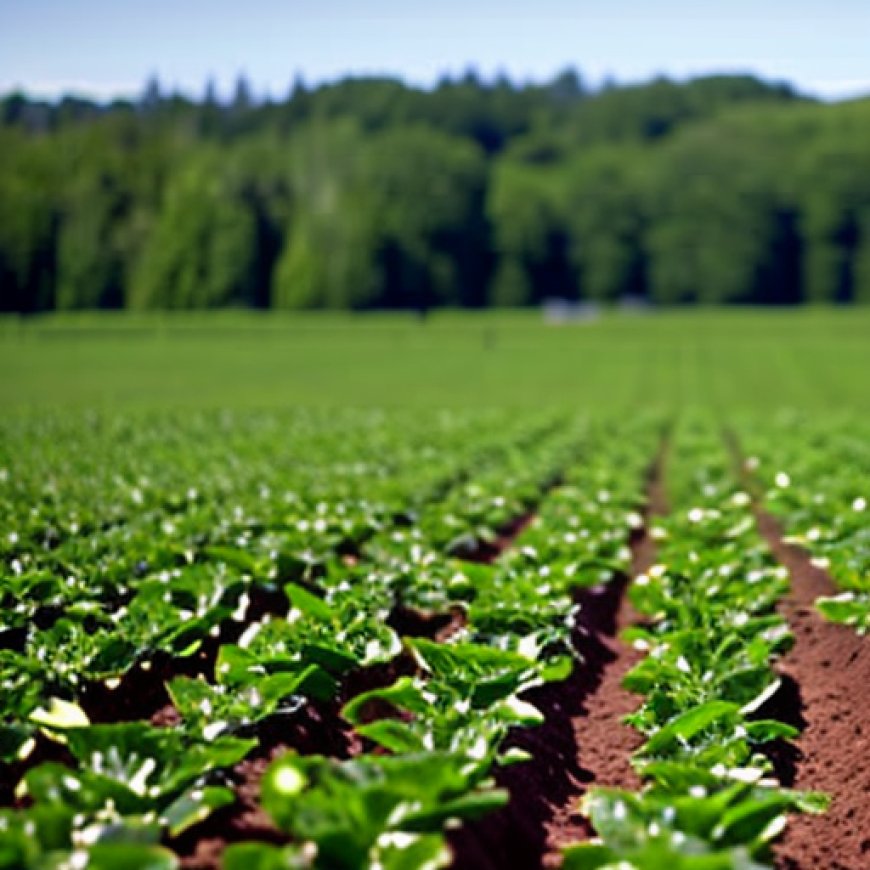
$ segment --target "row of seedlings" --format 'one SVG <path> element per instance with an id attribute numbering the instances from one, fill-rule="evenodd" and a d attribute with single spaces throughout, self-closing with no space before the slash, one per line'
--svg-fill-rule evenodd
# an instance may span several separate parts
<path id="1" fill-rule="evenodd" d="M 853 626 L 861 635 L 870 631 L 870 523 L 868 519 L 870 460 L 870 431 L 864 423 L 851 419 L 812 421 L 791 415 L 760 425 L 747 424 L 740 429 L 742 447 L 747 454 L 746 466 L 762 489 L 764 504 L 784 526 L 787 541 L 801 547 L 810 554 L 815 565 L 829 572 L 842 592 L 817 599 L 817 608 L 828 620 Z"/>
<path id="2" fill-rule="evenodd" d="M 504 795 L 491 789 L 488 774 L 492 754 L 480 749 L 487 729 L 503 729 L 519 718 L 505 702 L 511 697 L 510 680 L 533 679 L 534 663 L 523 657 L 471 645 L 456 653 L 425 637 L 408 638 L 392 652 L 416 660 L 415 670 L 440 672 L 444 683 L 465 689 L 491 672 L 501 694 L 486 699 L 494 715 L 463 728 L 458 722 L 438 721 L 439 710 L 429 707 L 437 680 L 430 673 L 425 705 L 436 721 L 418 722 L 432 732 L 421 741 L 395 721 L 361 724 L 357 729 L 371 751 L 348 761 L 290 753 L 264 778 L 263 803 L 280 825 L 293 835 L 296 845 L 278 851 L 258 843 L 233 847 L 226 854 L 225 865 L 245 864 L 255 859 L 288 862 L 310 860 L 320 866 L 392 866 L 396 862 L 443 864 L 446 853 L 441 832 L 446 820 L 466 818 L 502 804 Z M 452 548 L 476 551 L 475 542 L 491 541 L 510 518 L 528 511 L 583 436 L 584 422 L 537 443 L 534 452 L 518 448 L 499 466 L 487 469 L 420 511 L 408 527 L 391 529 L 369 541 L 359 559 L 335 576 L 319 578 L 323 619 L 346 594 L 380 601 L 385 616 L 391 606 L 428 614 L 442 612 L 437 601 L 414 592 L 417 585 L 444 586 L 446 568 L 453 564 L 445 554 Z M 292 782 L 308 786 L 292 817 L 280 809 Z M 373 693 L 362 693 L 345 706 L 345 717 L 358 722 L 364 707 L 375 701 Z M 271 655 L 270 621 L 247 643 L 252 648 Z M 388 692 L 380 703 L 398 705 L 409 690 L 400 677 L 400 691 Z M 474 720 L 480 711 L 467 708 L 463 717 Z M 421 814 L 398 812 L 397 807 L 418 808 Z M 295 605 L 301 598 L 295 590 L 290 593 Z M 274 783 L 281 785 L 276 803 Z"/>
<path id="3" fill-rule="evenodd" d="M 531 687 L 567 678 L 575 662 L 570 638 L 576 614 L 571 589 L 604 581 L 628 567 L 627 536 L 637 524 L 645 470 L 653 450 L 655 427 L 649 423 L 628 428 L 629 439 L 613 439 L 614 428 L 581 426 L 584 431 L 524 457 L 531 475 L 514 475 L 515 491 L 522 493 L 529 482 L 563 481 L 547 495 L 514 547 L 491 565 L 450 560 L 433 545 L 446 539 L 444 527 L 457 530 L 453 521 L 421 526 L 405 537 L 395 536 L 380 554 L 381 573 L 368 579 L 396 588 L 404 607 L 462 614 L 457 627 L 442 639 L 403 637 L 404 648 L 416 667 L 387 686 L 357 694 L 344 706 L 343 714 L 373 747 L 369 754 L 346 761 L 288 753 L 270 767 L 263 784 L 263 804 L 281 828 L 292 835 L 294 844 L 283 847 L 252 843 L 233 846 L 226 852 L 226 866 L 309 866 L 321 868 L 446 867 L 452 859 L 444 835 L 445 829 L 505 804 L 509 795 L 493 786 L 492 772 L 499 766 L 528 760 L 528 753 L 504 745 L 510 729 L 542 724 L 542 713 L 521 696 Z M 496 503 L 515 498 L 503 477 Z M 578 437 L 582 437 L 582 455 L 576 455 Z"/>
<path id="4" fill-rule="evenodd" d="M 12 624 L 3 635 L 2 739 L 4 786 L 16 808 L 0 813 L 0 866 L 33 867 L 70 860 L 92 867 L 176 866 L 176 857 L 158 843 L 178 836 L 235 798 L 222 771 L 244 758 L 258 743 L 250 729 L 267 716 L 294 713 L 306 697 L 332 697 L 337 675 L 354 666 L 393 655 L 399 643 L 378 609 L 362 608 L 349 601 L 323 624 L 323 601 L 304 586 L 312 577 L 311 538 L 319 536 L 330 542 L 319 546 L 337 563 L 344 541 L 363 538 L 393 519 L 397 489 L 393 477 L 384 474 L 383 501 L 377 501 L 378 479 L 368 481 L 376 499 L 361 503 L 325 453 L 320 472 L 334 477 L 339 498 L 306 504 L 285 486 L 288 477 L 233 490 L 233 511 L 217 519 L 225 505 L 207 505 L 160 519 L 162 498 L 145 517 L 91 532 L 84 540 L 86 558 L 99 548 L 98 568 L 87 558 L 76 562 L 78 539 L 62 543 L 53 551 L 15 549 L 2 579 L 4 597 L 16 602 Z M 284 656 L 277 655 L 271 672 L 246 657 L 243 641 L 258 589 L 265 585 L 279 589 L 288 574 L 300 581 L 292 585 L 294 619 Z M 112 700 L 126 682 L 133 693 L 150 685 L 165 694 L 165 681 L 179 722 L 160 728 L 141 720 L 141 707 L 119 708 Z M 431 463 L 407 462 L 404 473 L 409 500 L 429 478 Z M 450 476 L 456 477 L 466 431 L 453 434 Z M 99 539 L 122 528 L 128 533 L 117 550 Z M 154 544 L 143 529 L 160 530 L 160 544 Z M 147 539 L 153 546 L 146 556 L 137 546 Z M 473 466 L 477 450 L 463 458 Z M 313 477 L 309 468 L 297 484 Z"/>
<path id="5" fill-rule="evenodd" d="M 567 848 L 564 865 L 571 870 L 622 866 L 645 870 L 666 867 L 744 870 L 767 866 L 770 842 L 783 830 L 789 811 L 823 811 L 825 797 L 782 788 L 764 746 L 797 736 L 795 727 L 764 716 L 765 705 L 781 687 L 772 663 L 792 644 L 791 633 L 773 607 L 788 585 L 787 572 L 777 566 L 757 532 L 749 496 L 737 485 L 725 447 L 710 421 L 704 418 L 682 421 L 669 445 L 667 483 L 673 513 L 657 522 L 652 531 L 657 542 L 659 563 L 635 580 L 628 594 L 644 622 L 625 631 L 625 640 L 648 653 L 625 677 L 624 687 L 643 696 L 643 705 L 626 720 L 647 738 L 631 759 L 645 786 L 638 792 L 596 787 L 584 798 L 582 807 L 598 838 Z"/>
<path id="6" fill-rule="evenodd" d="M 275 454 L 271 436 L 259 444 L 259 454 L 246 454 L 247 463 L 220 464 L 209 479 L 162 478 L 162 453 L 144 457 L 124 475 L 118 469 L 105 485 L 126 511 L 131 501 L 139 505 L 139 513 L 122 519 L 108 509 L 105 524 L 83 515 L 89 508 L 67 494 L 63 482 L 78 479 L 82 464 L 94 462 L 92 454 L 65 456 L 72 468 L 59 461 L 45 472 L 35 461 L 28 476 L 21 468 L 6 469 L 2 503 L 6 514 L 19 519 L 3 541 L 3 575 L 0 580 L 3 620 L 0 632 L 0 663 L 7 692 L 0 724 L 4 762 L 24 759 L 33 745 L 32 711 L 77 699 L 97 717 L 118 712 L 98 688 L 112 689 L 126 677 L 148 682 L 134 667 L 168 654 L 175 658 L 192 658 L 231 617 L 243 618 L 253 577 L 293 576 L 307 569 L 310 563 L 382 526 L 395 512 L 403 490 L 408 503 L 429 482 L 417 469 L 436 467 L 434 481 L 456 474 L 454 456 L 445 465 L 432 462 L 427 443 L 406 451 L 403 461 L 383 470 L 358 461 L 362 442 L 377 434 L 369 424 L 342 435 L 342 443 L 353 443 L 357 452 L 342 456 L 326 431 L 317 437 L 305 428 L 287 435 L 289 456 L 309 459 L 301 473 L 251 477 L 262 461 Z M 330 493 L 321 488 L 304 500 L 298 493 L 314 490 L 308 481 L 318 476 L 335 482 Z M 471 420 L 449 436 L 459 446 L 471 430 Z M 197 437 L 197 449 L 210 456 L 195 430 L 175 438 L 194 452 L 184 438 Z M 34 496 L 37 476 L 45 479 L 42 500 Z M 344 468 L 355 457 L 362 473 L 348 474 Z M 366 499 L 359 495 L 364 472 L 368 479 Z"/>

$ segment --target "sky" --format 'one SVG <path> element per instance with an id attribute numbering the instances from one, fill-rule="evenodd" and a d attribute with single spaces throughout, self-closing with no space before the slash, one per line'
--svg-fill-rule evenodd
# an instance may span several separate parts
<path id="1" fill-rule="evenodd" d="M 870 0 L 829 0 L 825 3 L 802 0 L 694 0 L 597 0 L 543 0 L 521 3 L 510 0 L 441 0 L 424 4 L 406 0 L 187 0 L 0 0 L 0 92 L 21 88 L 34 95 L 52 97 L 69 91 L 99 99 L 138 96 L 149 76 L 156 75 L 165 88 L 201 97 L 210 78 L 227 97 L 240 73 L 246 76 L 256 95 L 283 99 L 298 74 L 310 85 L 350 74 L 389 74 L 426 87 L 445 74 L 459 75 L 472 66 L 486 79 L 503 72 L 516 81 L 544 80 L 571 64 L 591 86 L 610 78 L 620 82 L 642 81 L 660 73 L 676 78 L 715 72 L 751 72 L 767 78 L 790 81 L 804 91 L 831 99 L 870 93 Z"/>

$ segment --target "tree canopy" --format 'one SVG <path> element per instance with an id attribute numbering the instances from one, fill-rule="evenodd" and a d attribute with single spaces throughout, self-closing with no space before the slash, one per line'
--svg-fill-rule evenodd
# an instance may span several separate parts
<path id="1" fill-rule="evenodd" d="M 569 68 L 547 83 L 517 86 L 504 78 L 485 83 L 472 73 L 425 90 L 388 78 L 351 78 L 309 89 L 299 80 L 282 102 L 259 102 L 243 78 L 225 105 L 208 86 L 201 102 L 168 93 L 152 79 L 138 101 L 101 104 L 70 97 L 51 103 L 14 93 L 0 100 L 0 310 L 26 313 L 53 309 L 254 307 L 359 309 L 536 304 L 550 297 L 613 303 L 630 296 L 661 304 L 793 303 L 870 301 L 870 99 L 825 105 L 801 96 L 787 85 L 746 76 L 712 76 L 681 83 L 662 78 L 640 85 L 592 90 Z"/>

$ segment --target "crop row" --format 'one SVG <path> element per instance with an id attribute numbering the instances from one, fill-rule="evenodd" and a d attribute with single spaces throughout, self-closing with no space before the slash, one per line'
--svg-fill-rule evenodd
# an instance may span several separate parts
<path id="1" fill-rule="evenodd" d="M 583 453 L 577 466 L 565 468 L 563 484 L 542 503 L 538 516 L 516 542 L 516 549 L 493 565 L 454 565 L 448 582 L 438 583 L 443 607 L 462 609 L 464 626 L 440 644 L 420 637 L 404 640 L 417 665 L 414 673 L 353 698 L 342 711 L 359 734 L 376 744 L 374 753 L 342 762 L 316 757 L 286 754 L 267 771 L 263 803 L 280 825 L 294 836 L 293 846 L 239 845 L 227 851 L 226 867 L 243 866 L 256 860 L 267 867 L 304 864 L 308 855 L 316 867 L 443 866 L 451 860 L 441 830 L 447 821 L 470 817 L 505 803 L 507 795 L 493 788 L 489 778 L 495 766 L 525 761 L 525 753 L 501 748 L 510 728 L 541 724 L 542 714 L 518 695 L 533 686 L 567 677 L 571 670 L 572 585 L 601 582 L 626 567 L 625 541 L 637 506 L 646 450 L 601 456 L 605 443 L 599 438 Z M 428 564 L 447 567 L 435 552 Z"/>
<path id="2" fill-rule="evenodd" d="M 870 630 L 870 527 L 867 520 L 870 497 L 867 484 L 870 467 L 870 431 L 856 420 L 813 422 L 790 415 L 764 427 L 746 425 L 739 430 L 748 469 L 764 489 L 764 504 L 783 523 L 788 541 L 800 546 L 811 554 L 816 565 L 827 570 L 842 591 L 837 595 L 820 598 L 816 607 L 830 620 L 851 625 L 862 635 Z"/>
<path id="3" fill-rule="evenodd" d="M 557 417 L 529 422 L 512 421 L 504 414 L 444 415 L 420 419 L 344 413 L 334 420 L 320 415 L 256 416 L 240 420 L 212 414 L 180 422 L 143 419 L 135 426 L 127 419 L 72 423 L 40 419 L 23 421 L 0 442 L 0 517 L 8 532 L 0 542 L 0 554 L 23 569 L 81 567 L 101 575 L 115 571 L 121 581 L 136 568 L 141 575 L 153 565 L 128 565 L 122 558 L 132 553 L 148 560 L 149 548 L 174 547 L 199 553 L 205 544 L 228 545 L 255 535 L 269 543 L 305 550 L 305 534 L 316 545 L 338 533 L 351 539 L 369 534 L 402 511 L 412 510 L 484 464 L 537 441 L 559 421 Z M 285 536 L 273 541 L 259 532 Z"/>
<path id="4" fill-rule="evenodd" d="M 424 415 L 313 412 L 167 419 L 24 419 L 5 425 L 0 451 L 0 606 L 0 868 L 175 868 L 211 836 L 221 839 L 218 855 L 227 870 L 310 868 L 438 868 L 451 863 L 447 832 L 508 802 L 495 774 L 506 765 L 534 763 L 510 735 L 544 722 L 527 690 L 563 680 L 585 664 L 575 648 L 576 588 L 603 584 L 629 571 L 628 537 L 640 525 L 645 475 L 660 439 L 660 420 L 605 421 L 554 413 L 523 421 L 498 412 Z M 789 812 L 823 810 L 824 797 L 783 788 L 776 745 L 797 736 L 793 725 L 765 716 L 782 687 L 772 666 L 793 640 L 774 607 L 789 583 L 758 534 L 752 509 L 717 429 L 708 418 L 686 418 L 673 429 L 666 467 L 672 513 L 654 521 L 659 563 L 630 586 L 631 601 L 643 619 L 625 638 L 648 655 L 627 675 L 624 685 L 644 698 L 629 720 L 646 741 L 631 759 L 644 784 L 639 792 L 597 787 L 582 802 L 599 839 L 567 848 L 565 868 L 762 868 Z M 827 614 L 866 628 L 866 611 L 836 612 L 835 604 L 866 604 L 866 535 L 858 469 L 869 465 L 865 442 L 848 428 L 791 422 L 740 427 L 739 438 L 768 503 L 795 539 L 826 564 L 849 595 L 821 603 Z M 854 471 L 837 472 L 836 457 Z"/>
<path id="5" fill-rule="evenodd" d="M 409 450 L 394 429 L 391 436 L 403 461 L 360 460 L 362 441 L 389 441 L 389 428 L 365 420 L 348 438 L 356 448 L 344 456 L 327 428 L 321 440 L 304 431 L 291 443 L 290 460 L 320 458 L 321 465 L 293 464 L 289 472 L 253 476 L 246 463 L 222 470 L 218 482 L 195 477 L 196 487 L 160 487 L 163 447 L 140 463 L 131 484 L 129 469 L 110 478 L 111 505 L 123 498 L 112 522 L 79 525 L 84 505 L 56 482 L 76 481 L 93 456 L 60 451 L 46 438 L 45 453 L 61 455 L 62 462 L 48 462 L 53 476 L 43 475 L 38 462 L 9 467 L 5 475 L 4 507 L 19 523 L 5 540 L 7 573 L 3 579 L 2 748 L 7 787 L 23 769 L 31 767 L 16 794 L 37 804 L 30 812 L 5 821 L 21 830 L 21 855 L 12 850 L 11 866 L 39 861 L 42 852 L 62 852 L 95 835 L 86 833 L 105 800 L 123 817 L 139 816 L 151 839 L 178 833 L 233 796 L 228 790 L 193 787 L 213 768 L 234 763 L 253 745 L 225 732 L 267 716 L 303 690 L 293 682 L 306 670 L 296 661 L 318 656 L 327 666 L 310 673 L 310 693 L 328 694 L 333 686 L 328 672 L 391 657 L 399 643 L 380 613 L 352 608 L 339 645 L 334 642 L 335 626 L 300 624 L 287 666 L 274 676 L 225 667 L 233 645 L 216 641 L 238 639 L 263 600 L 289 606 L 282 587 L 290 578 L 304 583 L 365 540 L 418 508 L 428 487 L 437 496 L 447 487 L 461 485 L 473 468 L 503 463 L 505 456 L 553 426 L 511 426 L 463 454 L 456 449 L 484 422 L 506 423 L 478 418 L 447 427 L 448 450 L 438 451 L 423 439 Z M 72 738 L 47 729 L 110 719 L 140 719 L 142 708 L 118 708 L 117 697 L 142 695 L 150 680 L 189 714 L 183 729 L 155 729 L 142 722 L 82 728 Z M 56 758 L 58 743 L 67 747 L 60 760 L 102 769 L 103 757 L 112 755 L 116 767 L 94 794 L 75 801 L 55 785 L 48 795 L 38 782 L 47 769 L 37 761 Z M 225 691 L 221 700 L 202 683 L 182 676 L 208 674 L 217 662 Z M 83 785 L 56 765 L 53 773 L 79 794 Z M 45 815 L 55 820 L 36 837 L 28 829 Z M 261 450 L 278 443 L 268 419 Z M 317 607 L 303 586 L 293 585 L 295 597 Z M 54 805 L 61 802 L 83 809 L 71 818 Z M 360 498 L 356 481 L 367 481 L 369 498 Z M 138 785 L 117 795 L 111 790 L 127 781 Z M 180 819 L 172 808 L 180 801 L 187 809 Z M 303 487 L 319 473 L 320 487 Z M 208 500 L 198 493 L 214 487 Z M 188 709 L 196 691 L 198 708 Z"/>
<path id="6" fill-rule="evenodd" d="M 3 542 L 5 571 L 0 594 L 3 606 L 0 659 L 4 690 L 2 713 L 2 761 L 24 757 L 33 745 L 30 713 L 54 699 L 86 701 L 101 685 L 110 687 L 165 655 L 193 660 L 233 622 L 239 623 L 290 580 L 305 580 L 385 527 L 390 526 L 451 486 L 460 486 L 472 469 L 497 463 L 543 430 L 519 427 L 476 442 L 476 448 L 461 453 L 458 448 L 481 419 L 446 425 L 440 452 L 429 439 L 397 450 L 400 459 L 359 461 L 363 440 L 386 440 L 386 427 L 363 424 L 343 440 L 353 442 L 357 452 L 344 456 L 333 438 L 321 438 L 322 452 L 313 449 L 318 439 L 304 431 L 280 459 L 266 449 L 275 444 L 276 431 L 260 443 L 261 462 L 220 468 L 213 478 L 196 477 L 180 483 L 167 468 L 163 448 L 139 461 L 135 473 L 122 465 L 106 482 L 105 523 L 84 513 L 93 506 L 75 490 L 81 474 L 95 461 L 91 453 L 58 450 L 49 430 L 43 454 L 34 448 L 20 465 L 4 467 L 3 513 L 14 519 Z M 214 444 L 199 438 L 180 454 L 209 453 Z M 305 487 L 320 474 L 320 487 Z M 261 461 L 271 456 L 270 474 Z M 364 480 L 368 497 L 359 493 Z"/>
<path id="7" fill-rule="evenodd" d="M 312 431 L 300 434 L 300 457 L 325 459 L 275 475 L 275 461 L 235 464 L 218 483 L 163 471 L 161 444 L 139 464 L 122 458 L 97 505 L 42 476 L 38 463 L 5 466 L 2 510 L 19 525 L 5 542 L 3 594 L 14 605 L 3 631 L 2 747 L 8 778 L 24 773 L 14 792 L 18 810 L 3 812 L 0 866 L 175 866 L 175 856 L 156 843 L 172 842 L 235 800 L 227 770 L 257 749 L 260 723 L 289 721 L 308 705 L 329 705 L 353 693 L 349 677 L 375 665 L 411 659 L 410 674 L 349 699 L 344 711 L 369 751 L 345 762 L 314 755 L 286 754 L 262 781 L 262 802 L 295 840 L 279 861 L 327 866 L 413 866 L 446 860 L 441 830 L 446 820 L 477 813 L 505 800 L 487 781 L 493 764 L 519 760 L 499 747 L 509 726 L 538 723 L 540 715 L 516 696 L 530 685 L 566 676 L 570 668 L 571 584 L 596 582 L 625 567 L 625 540 L 653 427 L 640 428 L 638 447 L 606 450 L 607 433 L 549 420 L 493 437 L 494 448 L 462 450 L 469 433 L 456 425 L 447 451 L 424 444 L 378 476 L 376 463 L 359 463 L 359 442 L 342 465 L 342 447 Z M 450 553 L 479 557 L 509 519 L 522 515 L 556 482 L 562 482 L 523 535 L 523 547 L 496 567 L 454 562 Z M 142 708 L 114 704 L 114 693 L 134 693 L 155 673 L 171 704 L 171 728 L 142 722 Z M 419 623 L 436 613 L 461 613 L 459 628 L 443 644 L 424 636 L 402 640 L 392 624 L 414 612 Z M 50 468 L 75 482 L 93 459 L 70 448 Z M 279 860 L 263 846 L 236 846 L 226 861 Z M 205 455 L 222 436 L 203 433 Z M 351 484 L 357 475 L 370 488 L 365 497 Z M 267 426 L 261 449 L 277 442 Z M 319 805 L 327 819 L 310 829 Z M 363 825 L 359 812 L 376 814 Z"/>
<path id="8" fill-rule="evenodd" d="M 770 665 L 792 644 L 791 633 L 773 606 L 788 586 L 786 571 L 776 565 L 757 532 L 749 496 L 739 488 L 719 435 L 710 422 L 695 420 L 680 424 L 670 445 L 667 482 L 673 512 L 655 523 L 659 562 L 630 586 L 631 602 L 646 621 L 626 631 L 626 638 L 648 654 L 626 677 L 623 685 L 644 697 L 641 707 L 627 719 L 646 739 L 631 761 L 645 783 L 641 792 L 594 788 L 583 801 L 599 840 L 568 847 L 565 866 L 574 870 L 603 867 L 748 868 L 764 866 L 769 842 L 782 831 L 788 811 L 820 811 L 826 806 L 823 796 L 789 790 L 779 784 L 765 746 L 797 736 L 795 727 L 764 715 L 765 706 L 781 685 Z"/>

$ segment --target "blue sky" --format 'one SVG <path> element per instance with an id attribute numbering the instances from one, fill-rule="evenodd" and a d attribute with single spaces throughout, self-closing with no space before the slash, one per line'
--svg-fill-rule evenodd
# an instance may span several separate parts
<path id="1" fill-rule="evenodd" d="M 19 86 L 37 94 L 52 96 L 70 89 L 100 98 L 139 94 L 146 78 L 155 72 L 165 85 L 199 96 L 210 76 L 224 95 L 243 71 L 258 94 L 283 97 L 297 73 L 310 83 L 347 74 L 388 73 L 429 85 L 445 72 L 456 74 L 473 65 L 487 78 L 503 70 L 516 79 L 544 79 L 571 63 L 594 85 L 608 75 L 619 81 L 637 81 L 659 73 L 679 77 L 716 71 L 749 71 L 771 78 L 788 79 L 807 91 L 832 98 L 870 92 L 870 0 L 832 0 L 821 2 L 762 0 L 640 2 L 636 0 L 540 0 L 536 3 L 447 0 L 422 4 L 407 0 L 247 0 L 153 0 L 135 3 L 117 0 L 0 0 L 0 92 Z"/>

